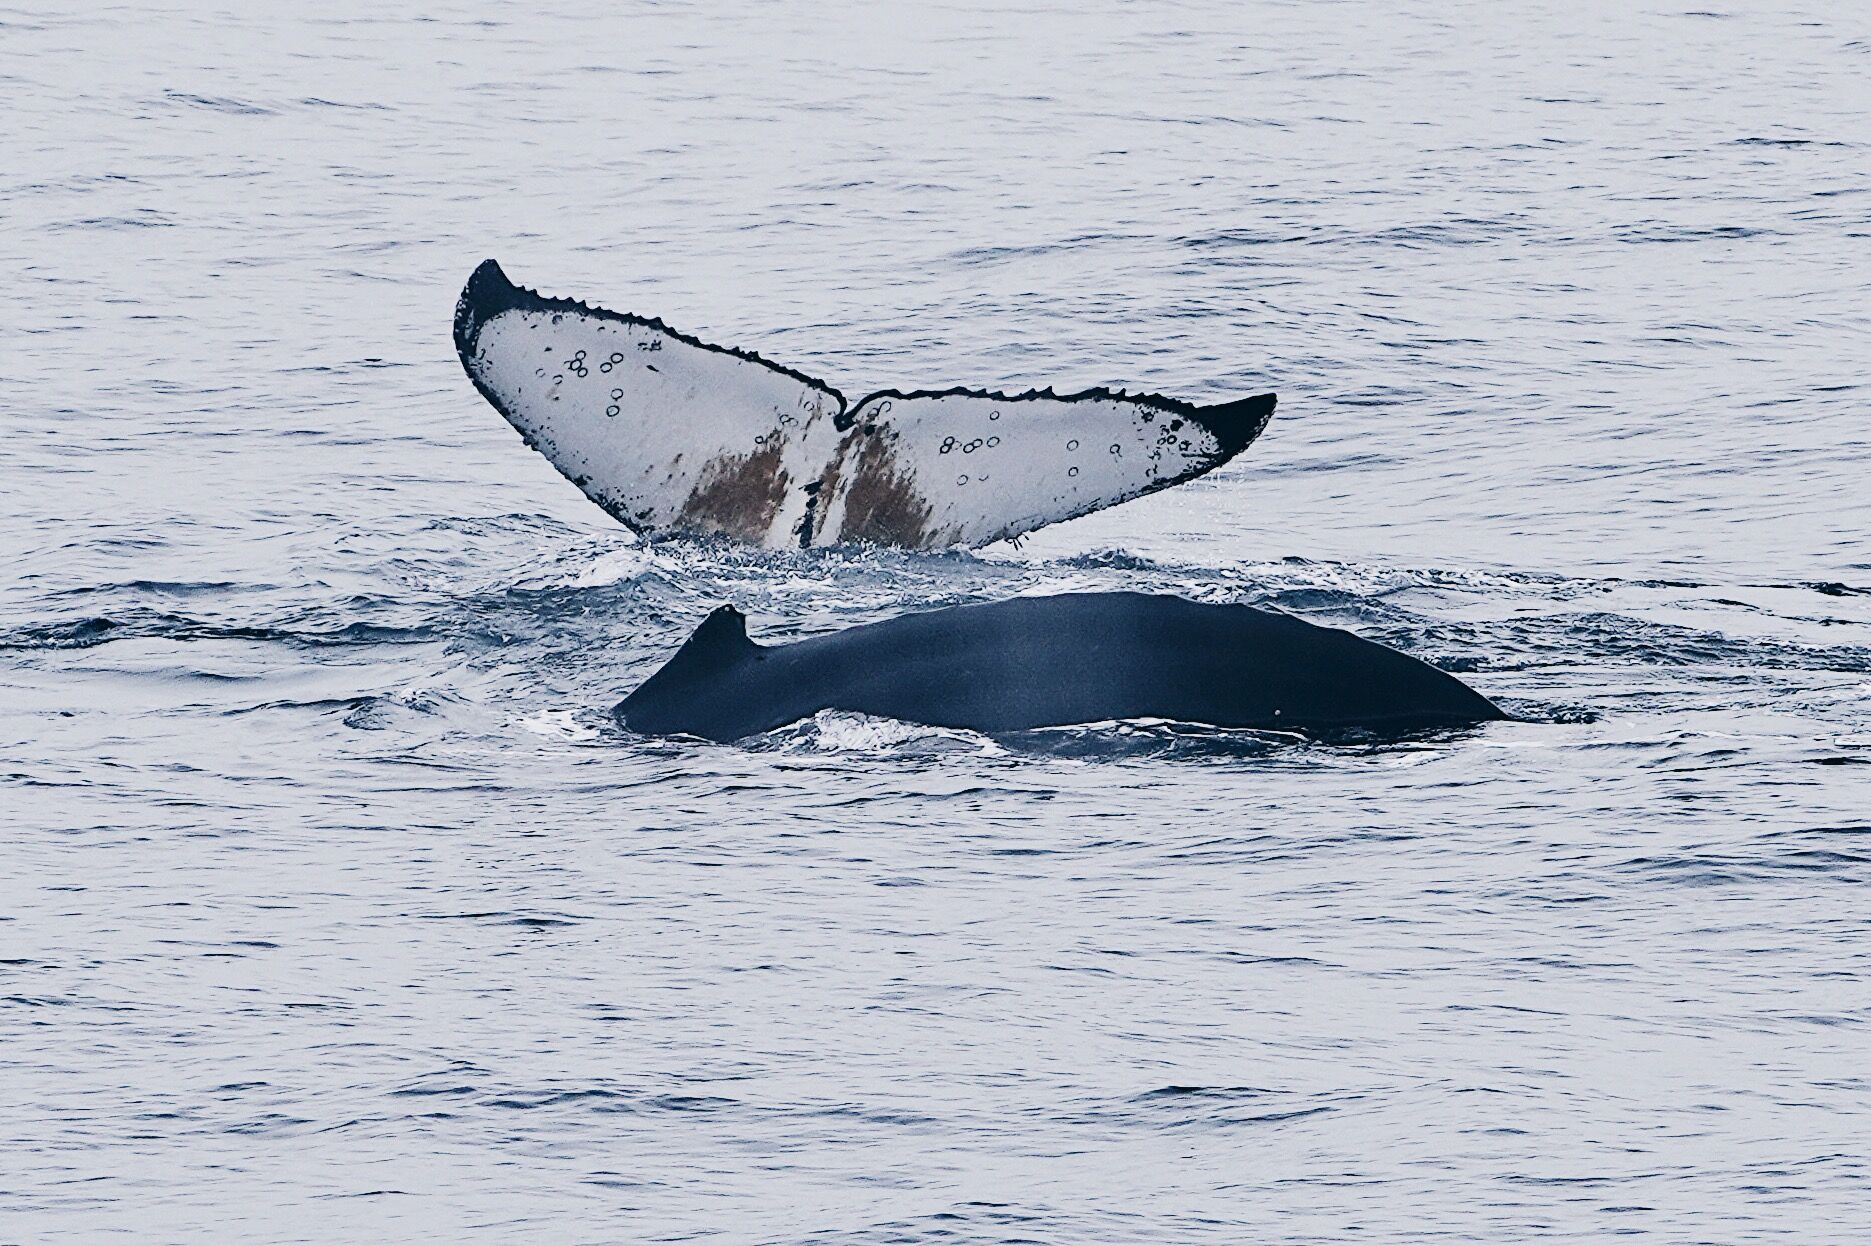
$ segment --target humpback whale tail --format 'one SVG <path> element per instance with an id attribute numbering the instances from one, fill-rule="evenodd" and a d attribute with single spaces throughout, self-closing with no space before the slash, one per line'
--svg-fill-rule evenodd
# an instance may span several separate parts
<path id="1" fill-rule="evenodd" d="M 656 320 L 544 296 L 515 285 L 491 258 L 476 268 L 460 295 L 454 318 L 454 342 L 465 370 L 482 395 L 565 476 L 621 522 L 646 535 L 709 534 L 780 549 L 860 541 L 916 548 L 987 544 L 1191 480 L 1229 461 L 1261 434 L 1277 403 L 1272 393 L 1204 406 L 1161 396 L 1095 389 L 1063 395 L 1041 390 L 1012 395 L 974 389 L 884 390 L 852 402 L 829 384 L 745 350 L 712 345 Z"/>

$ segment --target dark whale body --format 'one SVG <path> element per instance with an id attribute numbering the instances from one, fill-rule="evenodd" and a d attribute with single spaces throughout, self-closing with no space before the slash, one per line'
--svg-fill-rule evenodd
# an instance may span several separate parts
<path id="1" fill-rule="evenodd" d="M 914 613 L 786 645 L 762 647 L 747 638 L 743 614 L 726 605 L 710 615 L 672 659 L 616 708 L 627 729 L 651 735 L 689 735 L 725 742 L 767 731 L 830 709 L 991 733 L 1132 718 L 1150 718 L 1322 735 L 1352 732 L 1399 734 L 1507 718 L 1495 704 L 1437 668 L 1351 633 L 1244 606 L 1202 604 L 1175 597 L 1124 592 L 1028 597 Z"/>

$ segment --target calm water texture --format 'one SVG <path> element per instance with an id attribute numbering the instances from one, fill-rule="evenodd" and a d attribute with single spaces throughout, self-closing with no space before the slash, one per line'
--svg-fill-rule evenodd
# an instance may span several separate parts
<path id="1" fill-rule="evenodd" d="M 0 1239 L 1134 1243 L 1865 1241 L 1871 1234 L 1871 594 L 1871 94 L 1871 29 L 1850 6 L 1554 6 L 1201 3 L 1040 8 L 442 4 L 420 19 L 379 4 L 0 7 L 0 1001 Z M 1127 385 L 1205 401 L 1277 388 L 1281 413 L 1249 456 L 1207 480 L 980 553 L 771 555 L 634 542 L 526 448 L 460 375 L 447 332 L 459 283 L 490 254 L 518 279 L 758 350 L 842 385 Z M 721 601 L 783 640 L 933 605 L 1068 588 L 1143 588 L 1270 605 L 1384 640 L 1446 666 L 1533 720 L 1392 747 L 1329 748 L 1145 725 L 985 739 L 833 717 L 734 748 L 628 738 L 607 711 Z"/>

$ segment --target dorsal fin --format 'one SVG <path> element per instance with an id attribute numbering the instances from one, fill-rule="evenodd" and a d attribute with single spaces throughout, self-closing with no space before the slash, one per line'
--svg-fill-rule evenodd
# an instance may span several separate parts
<path id="1" fill-rule="evenodd" d="M 672 667 L 679 663 L 686 669 L 706 669 L 727 666 L 746 657 L 758 648 L 747 636 L 745 615 L 732 605 L 722 605 L 707 616 L 671 661 Z"/>

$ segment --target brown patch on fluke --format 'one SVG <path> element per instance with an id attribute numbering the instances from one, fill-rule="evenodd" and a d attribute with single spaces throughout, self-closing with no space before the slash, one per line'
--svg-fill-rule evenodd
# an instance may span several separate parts
<path id="1" fill-rule="evenodd" d="M 790 477 L 780 469 L 781 448 L 777 437 L 772 444 L 749 455 L 723 454 L 712 459 L 702 468 L 697 484 L 681 508 L 679 525 L 695 530 L 718 533 L 741 541 L 761 544 L 783 503 Z"/>
<path id="2" fill-rule="evenodd" d="M 864 542 L 912 548 L 927 548 L 934 543 L 928 529 L 933 509 L 913 485 L 913 477 L 898 470 L 890 437 L 874 435 L 865 438 L 846 489 L 843 521 L 836 540 L 843 542 Z"/>

